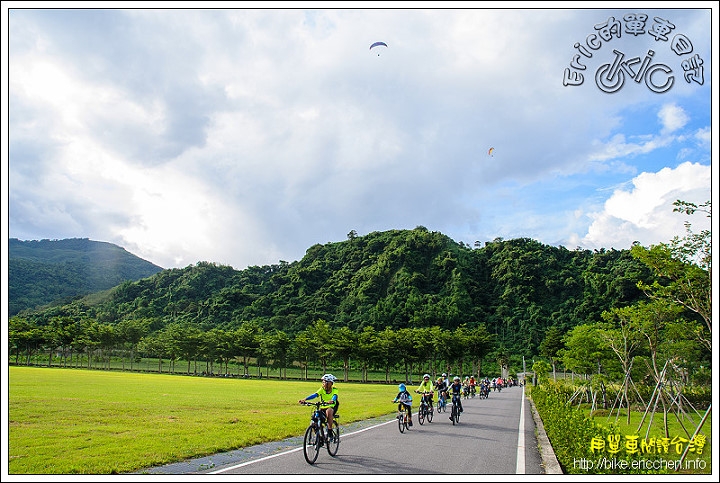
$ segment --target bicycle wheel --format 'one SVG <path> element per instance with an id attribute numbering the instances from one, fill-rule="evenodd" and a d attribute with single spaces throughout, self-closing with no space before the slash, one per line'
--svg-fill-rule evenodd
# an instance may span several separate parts
<path id="1" fill-rule="evenodd" d="M 460 413 L 460 412 L 458 408 L 456 408 L 455 411 L 455 423 L 456 421 L 459 425 Z"/>
<path id="2" fill-rule="evenodd" d="M 318 429 L 311 426 L 307 428 L 304 438 L 303 448 L 304 456 L 306 460 L 309 464 L 314 464 L 317 459 L 319 453 L 320 445 L 320 440 L 319 433 Z"/>
<path id="3" fill-rule="evenodd" d="M 423 403 L 421 405 L 417 414 L 418 418 L 418 422 L 422 425 L 424 424 L 425 420 L 425 416 L 426 410 Z"/>
<path id="4" fill-rule="evenodd" d="M 397 415 L 398 423 L 398 427 L 400 432 L 403 433 L 405 429 L 405 411 L 402 412 Z"/>
<path id="5" fill-rule="evenodd" d="M 332 430 L 328 430 L 328 434 L 332 434 L 333 438 L 332 442 L 327 441 L 327 449 L 328 453 L 332 456 L 336 455 L 339 447 L 340 441 L 340 432 L 339 427 L 336 423 Z"/>
<path id="6" fill-rule="evenodd" d="M 431 404 L 428 408 L 427 419 L 428 422 L 432 423 L 433 418 L 434 414 L 434 409 L 432 405 Z"/>

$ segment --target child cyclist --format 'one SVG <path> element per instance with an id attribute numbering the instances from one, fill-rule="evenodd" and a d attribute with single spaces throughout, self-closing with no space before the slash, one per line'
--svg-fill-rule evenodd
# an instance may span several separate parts
<path id="1" fill-rule="evenodd" d="M 463 412 L 461 397 L 463 389 L 463 386 L 459 376 L 455 376 L 452 383 L 449 388 L 450 393 L 453 401 L 458 405 L 459 412 Z M 452 420 L 452 415 L 448 418 Z"/>
<path id="2" fill-rule="evenodd" d="M 438 378 L 434 385 L 436 390 L 438 391 L 438 401 L 442 401 L 446 402 L 447 398 L 447 383 L 446 374 L 442 374 L 444 375 Z"/>
<path id="3" fill-rule="evenodd" d="M 401 383 L 398 386 L 399 392 L 392 402 L 394 403 L 398 403 L 398 410 L 407 410 L 408 416 L 408 426 L 411 427 L 413 426 L 412 419 L 412 398 L 411 394 L 407 390 L 405 384 Z"/>
<path id="4" fill-rule="evenodd" d="M 427 398 L 430 411 L 432 411 L 433 407 L 433 402 L 434 386 L 433 382 L 431 382 L 429 374 L 424 374 L 423 379 L 419 386 L 415 391 L 417 393 L 427 393 Z"/>
<path id="5" fill-rule="evenodd" d="M 339 407 L 338 392 L 337 388 L 333 386 L 334 382 L 337 379 L 331 374 L 326 374 L 321 377 L 322 384 L 321 388 L 316 392 L 299 401 L 300 404 L 304 404 L 308 400 L 320 397 L 323 404 L 327 405 L 327 407 L 321 409 L 325 414 L 328 430 L 332 429 L 334 420 L 334 416 Z M 334 437 L 331 431 L 329 438 L 332 443 L 334 438 Z"/>

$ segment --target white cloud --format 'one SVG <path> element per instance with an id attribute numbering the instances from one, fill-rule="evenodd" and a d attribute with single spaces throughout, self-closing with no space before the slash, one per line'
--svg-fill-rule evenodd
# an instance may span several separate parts
<path id="1" fill-rule="evenodd" d="M 643 211 L 622 217 L 609 199 L 606 213 L 574 218 L 573 209 L 597 205 L 600 187 L 621 185 L 638 172 L 658 173 L 684 159 L 710 165 L 709 85 L 686 85 L 679 74 L 674 90 L 659 96 L 634 81 L 612 96 L 600 92 L 588 70 L 586 86 L 564 88 L 561 76 L 577 51 L 572 46 L 618 10 L 437 9 L 199 10 L 98 9 L 14 11 L 10 22 L 9 103 L 10 236 L 26 239 L 84 237 L 118 244 L 142 257 L 168 268 L 205 260 L 242 267 L 299 259 L 311 244 L 341 240 L 353 229 L 360 233 L 422 225 L 463 241 L 529 236 L 552 243 L 586 231 L 588 243 L 616 242 L 600 235 L 602 224 L 626 223 L 642 240 L 657 240 L 651 212 L 661 210 L 666 198 L 631 199 Z M 702 56 L 709 50 L 708 16 L 698 10 L 647 11 L 673 19 Z M 657 62 L 676 62 L 663 45 L 625 36 L 617 47 L 637 56 L 652 44 Z M 589 70 L 613 58 L 610 47 L 595 52 Z M 368 49 L 376 39 L 390 45 L 379 57 Z"/>
<path id="2" fill-rule="evenodd" d="M 610 248 L 625 249 L 630 247 L 634 241 L 639 241 L 644 245 L 668 242 L 674 237 L 685 233 L 684 221 L 690 221 L 695 232 L 710 228 L 710 221 L 700 214 L 688 220 L 685 215 L 673 212 L 673 204 L 677 199 L 699 204 L 709 200 L 711 196 L 710 189 L 711 167 L 687 162 L 674 169 L 665 168 L 656 173 L 643 173 L 633 179 L 633 189 L 629 191 L 617 189 L 605 203 L 603 211 L 587 215 L 592 221 L 585 236 L 579 241 L 579 245 L 589 248 Z"/>
<path id="3" fill-rule="evenodd" d="M 665 133 L 669 133 L 677 131 L 686 125 L 689 119 L 683 109 L 675 104 L 665 104 L 660 110 L 658 116 L 663 127 L 662 130 Z"/>

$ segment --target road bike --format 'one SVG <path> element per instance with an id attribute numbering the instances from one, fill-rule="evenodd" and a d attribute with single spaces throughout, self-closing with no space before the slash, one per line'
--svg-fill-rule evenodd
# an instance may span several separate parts
<path id="1" fill-rule="evenodd" d="M 455 393 L 452 397 L 451 412 L 450 418 L 453 424 L 454 425 L 459 423 L 460 413 L 460 394 L 455 395 Z"/>
<path id="2" fill-rule="evenodd" d="M 340 415 L 334 414 L 334 426 L 330 431 L 327 427 L 326 416 L 324 412 L 321 408 L 324 404 L 320 401 L 316 402 L 304 402 L 305 406 L 315 406 L 311 413 L 311 421 L 305 433 L 303 444 L 303 450 L 306 461 L 310 464 L 314 464 L 322 447 L 326 446 L 328 453 L 332 456 L 336 456 L 340 442 L 340 434 L 339 425 L 337 419 Z M 332 404 L 326 404 L 328 406 Z"/>
<path id="3" fill-rule="evenodd" d="M 421 400 L 418 412 L 418 421 L 422 426 L 426 420 L 431 423 L 433 419 L 434 409 L 432 405 L 429 398 L 432 393 L 430 392 L 422 392 Z"/>
<path id="4" fill-rule="evenodd" d="M 399 431 L 402 433 L 409 428 L 408 427 L 410 415 L 411 408 L 404 404 L 400 403 L 398 405 L 398 411 L 397 415 Z"/>

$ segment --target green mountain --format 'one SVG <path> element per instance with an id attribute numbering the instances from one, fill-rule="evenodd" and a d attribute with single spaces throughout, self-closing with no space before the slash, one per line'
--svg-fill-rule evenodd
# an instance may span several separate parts
<path id="1" fill-rule="evenodd" d="M 429 327 L 454 329 L 464 324 L 471 328 L 484 324 L 503 346 L 521 353 L 534 354 L 550 325 L 564 332 L 581 323 L 600 321 L 603 310 L 629 305 L 645 297 L 637 288 L 637 281 L 653 282 L 648 268 L 631 257 L 629 250 L 575 250 L 545 245 L 530 239 L 497 240 L 473 247 L 459 243 L 440 233 L 418 227 L 412 230 L 393 230 L 360 236 L 351 231 L 347 240 L 310 246 L 302 260 L 240 270 L 203 261 L 182 269 L 166 269 L 142 280 L 124 282 L 110 291 L 25 316 L 38 325 L 46 325 L 51 316 L 86 317 L 102 323 L 116 324 L 128 320 L 147 320 L 153 332 L 175 323 L 208 331 L 214 328 L 233 329 L 251 321 L 265 331 L 282 330 L 294 336 L 322 318 L 333 328 L 347 327 L 355 332 L 369 326 L 378 330 Z"/>
<path id="2" fill-rule="evenodd" d="M 25 309 L 32 308 L 108 289 L 126 281 L 135 281 L 155 274 L 164 269 L 126 251 L 117 245 L 80 238 L 57 240 L 24 241 L 12 238 L 9 241 L 8 257 L 9 301 L 9 315 L 14 315 Z"/>

